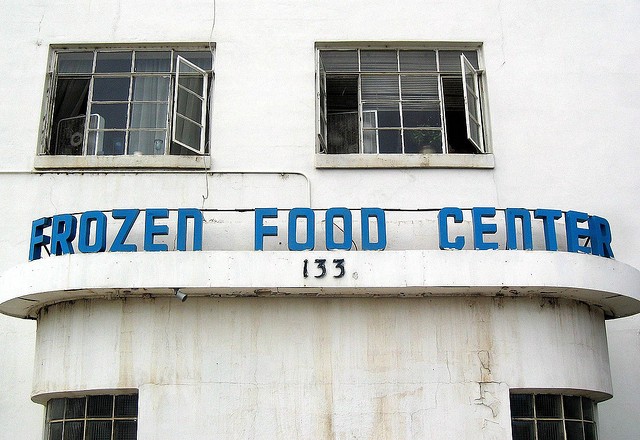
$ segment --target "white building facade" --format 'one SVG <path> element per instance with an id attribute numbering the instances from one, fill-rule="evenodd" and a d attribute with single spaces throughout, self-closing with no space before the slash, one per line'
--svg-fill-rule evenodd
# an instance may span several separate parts
<path id="1" fill-rule="evenodd" d="M 316 439 L 320 438 L 457 439 L 636 439 L 640 432 L 632 414 L 640 401 L 638 376 L 640 356 L 640 263 L 635 196 L 640 184 L 633 145 L 640 109 L 633 67 L 638 67 L 640 6 L 624 2 L 454 3 L 252 2 L 19 2 L 10 0 L 0 6 L 4 18 L 0 126 L 4 245 L 0 249 L 0 438 L 57 439 Z"/>

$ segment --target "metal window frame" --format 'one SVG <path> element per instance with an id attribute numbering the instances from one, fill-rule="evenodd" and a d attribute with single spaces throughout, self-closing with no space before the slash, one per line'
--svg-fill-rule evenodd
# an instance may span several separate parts
<path id="1" fill-rule="evenodd" d="M 486 153 L 483 138 L 483 128 L 481 107 L 479 85 L 479 74 L 463 53 L 460 56 L 463 90 L 466 128 L 467 132 L 467 138 L 476 148 L 481 153 Z M 471 123 L 475 123 L 478 127 L 478 133 L 479 137 L 477 141 L 473 138 L 471 128 Z M 469 74 L 472 76 L 473 90 L 470 91 L 466 79 Z M 476 112 L 477 118 L 472 115 L 470 111 L 470 106 L 474 107 Z"/>
<path id="2" fill-rule="evenodd" d="M 322 52 L 330 50 L 356 51 L 358 64 L 357 71 L 332 72 L 328 75 L 338 75 L 342 74 L 357 75 L 358 79 L 358 90 L 359 154 L 364 154 L 364 129 L 363 118 L 362 75 L 396 75 L 398 79 L 399 94 L 397 102 L 400 115 L 400 127 L 388 129 L 400 130 L 401 136 L 401 155 L 416 153 L 405 153 L 404 133 L 415 128 L 405 127 L 402 113 L 404 101 L 402 95 L 401 76 L 431 75 L 437 77 L 438 97 L 438 103 L 440 110 L 440 127 L 425 127 L 424 130 L 441 131 L 441 154 L 449 154 L 448 147 L 444 95 L 442 80 L 444 76 L 460 75 L 462 81 L 465 106 L 466 136 L 479 153 L 487 154 L 485 135 L 486 128 L 482 116 L 484 101 L 480 81 L 482 68 L 476 69 L 462 53 L 461 56 L 461 71 L 441 71 L 440 56 L 439 51 L 457 50 L 464 51 L 475 51 L 478 55 L 478 62 L 481 63 L 479 45 L 475 44 L 429 45 L 401 45 L 391 48 L 385 45 L 380 47 L 374 45 L 365 47 L 360 44 L 347 45 L 332 43 L 317 43 L 316 47 L 317 55 L 317 72 L 321 72 Z M 361 50 L 394 50 L 396 58 L 396 72 L 384 71 L 362 72 Z M 422 50 L 435 52 L 436 71 L 400 71 L 400 50 Z M 465 80 L 466 69 L 472 71 L 474 76 L 474 89 L 471 97 L 476 107 L 478 119 L 473 118 L 469 113 L 468 103 L 470 99 Z M 318 73 L 316 86 L 318 90 L 316 104 L 317 109 L 316 128 L 317 137 L 321 139 L 320 128 L 320 121 L 322 110 L 322 103 L 320 103 L 319 81 L 322 76 L 326 79 L 327 74 L 324 70 L 324 75 Z M 479 143 L 471 138 L 470 123 L 472 119 L 477 123 L 479 131 Z M 317 152 L 322 153 L 327 151 L 328 146 L 323 150 L 319 139 Z M 379 141 L 375 151 L 379 154 Z"/>
<path id="3" fill-rule="evenodd" d="M 49 67 L 43 100 L 38 149 L 38 155 L 52 155 L 54 138 L 53 117 L 56 111 L 55 103 L 58 79 L 64 77 L 77 77 L 84 76 L 89 79 L 89 86 L 85 114 L 91 114 L 91 104 L 101 104 L 116 103 L 115 101 L 93 102 L 93 84 L 96 77 L 129 77 L 129 87 L 127 101 L 117 101 L 117 103 L 127 103 L 127 114 L 126 127 L 122 129 L 106 129 L 90 130 L 89 118 L 85 118 L 82 150 L 82 154 L 76 157 L 84 157 L 97 156 L 97 150 L 92 154 L 88 154 L 88 142 L 91 130 L 95 134 L 108 131 L 125 131 L 125 136 L 122 156 L 129 156 L 129 136 L 131 132 L 137 132 L 164 131 L 164 148 L 161 155 L 170 156 L 172 138 L 175 89 L 173 85 L 177 73 L 175 67 L 177 56 L 193 65 L 197 71 L 203 72 L 205 78 L 203 96 L 202 120 L 199 124 L 202 130 L 201 144 L 196 152 L 200 155 L 206 155 L 208 142 L 206 138 L 208 123 L 209 73 L 213 70 L 204 70 L 176 53 L 213 51 L 211 46 L 207 47 L 201 44 L 181 46 L 153 45 L 132 46 L 128 45 L 117 46 L 85 45 L 72 47 L 66 46 L 52 46 L 50 53 Z M 169 77 L 167 101 L 152 101 L 167 105 L 166 123 L 164 128 L 155 130 L 151 128 L 147 129 L 135 129 L 131 127 L 132 106 L 134 102 L 149 102 L 150 101 L 133 101 L 133 89 L 135 78 L 144 76 L 155 77 Z M 132 51 L 131 65 L 129 72 L 95 73 L 97 53 L 119 52 Z M 170 70 L 166 72 L 135 72 L 136 53 L 166 51 L 171 53 Z M 91 71 L 87 73 L 58 73 L 58 67 L 59 54 L 75 52 L 92 53 Z"/>
<path id="4" fill-rule="evenodd" d="M 318 141 L 318 145 L 317 152 L 323 153 L 327 153 L 328 144 L 327 139 L 327 125 L 328 121 L 327 110 L 327 89 L 326 72 L 318 50 L 317 57 L 318 73 L 316 77 L 317 103 L 316 107 L 317 107 L 316 129 Z"/>
<path id="5" fill-rule="evenodd" d="M 538 421 L 553 421 L 560 422 L 562 426 L 563 439 L 567 439 L 566 422 L 581 422 L 583 427 L 583 438 L 585 437 L 584 426 L 585 424 L 589 424 L 593 426 L 596 437 L 597 439 L 597 428 L 596 415 L 597 405 L 595 401 L 585 396 L 573 396 L 562 394 L 540 393 L 514 393 L 514 394 L 530 396 L 533 401 L 533 417 L 517 417 L 511 416 L 511 421 L 524 421 L 533 423 L 535 440 L 544 440 L 539 438 L 538 427 Z M 538 410 L 535 399 L 537 395 L 547 395 L 558 396 L 560 399 L 560 407 L 561 413 L 559 417 L 538 417 Z M 578 397 L 581 399 L 580 410 L 581 419 L 571 418 L 567 418 L 565 415 L 565 410 L 564 399 L 567 397 Z M 584 416 L 582 402 L 585 399 L 590 400 L 594 414 L 593 420 L 587 420 Z"/>
<path id="6" fill-rule="evenodd" d="M 50 440 L 51 427 L 52 423 L 62 423 L 62 438 L 64 438 L 65 425 L 69 422 L 83 422 L 83 428 L 82 439 L 86 438 L 87 434 L 87 422 L 92 421 L 111 421 L 111 438 L 115 433 L 115 421 L 129 421 L 138 423 L 139 411 L 138 409 L 135 416 L 115 416 L 116 402 L 116 397 L 123 394 L 105 394 L 99 396 L 109 396 L 112 401 L 110 417 L 88 417 L 88 403 L 89 397 L 94 397 L 98 395 L 91 395 L 68 397 L 59 397 L 64 400 L 64 405 L 62 417 L 53 419 L 49 417 L 50 406 L 48 401 L 46 405 L 45 426 L 45 431 L 44 436 L 46 440 Z M 79 398 L 84 399 L 83 417 L 66 417 L 66 410 L 67 404 L 70 399 L 76 399 Z M 130 395 L 139 396 L 137 392 Z"/>
<path id="7" fill-rule="evenodd" d="M 206 142 L 207 94 L 208 88 L 208 76 L 206 71 L 200 68 L 178 54 L 176 61 L 175 90 L 174 88 L 172 118 L 173 123 L 171 130 L 172 136 L 171 141 L 198 154 L 204 154 Z M 176 138 L 176 124 L 178 116 L 196 124 L 200 126 L 200 147 L 197 149 L 180 141 Z M 180 90 L 194 96 L 202 101 L 201 108 L 201 120 L 199 123 L 186 116 L 178 113 L 177 102 Z M 202 91 L 202 96 L 197 95 L 194 91 L 180 85 L 180 67 L 181 63 L 198 72 L 202 77 L 203 82 Z"/>

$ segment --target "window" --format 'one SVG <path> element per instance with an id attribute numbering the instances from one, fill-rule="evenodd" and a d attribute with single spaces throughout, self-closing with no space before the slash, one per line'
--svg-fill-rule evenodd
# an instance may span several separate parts
<path id="1" fill-rule="evenodd" d="M 133 393 L 128 395 L 101 395 L 73 398 L 60 398 L 52 399 L 47 403 L 45 440 L 136 440 L 137 433 L 138 395 Z"/>
<path id="2" fill-rule="evenodd" d="M 481 154 L 487 152 L 483 122 L 481 69 L 479 69 L 478 50 L 410 49 L 340 49 L 328 48 L 319 50 L 318 96 L 319 100 L 318 143 L 319 153 L 334 154 Z"/>
<path id="3" fill-rule="evenodd" d="M 510 398 L 513 440 L 597 440 L 595 417 L 596 406 L 593 400 L 585 397 L 564 395 L 546 394 L 512 394 Z"/>
<path id="4" fill-rule="evenodd" d="M 207 131 L 208 100 L 212 55 L 209 50 L 140 49 L 131 50 L 119 49 L 69 50 L 55 50 L 52 58 L 51 87 L 44 129 L 42 154 L 53 156 L 196 155 L 203 155 L 208 152 Z"/>

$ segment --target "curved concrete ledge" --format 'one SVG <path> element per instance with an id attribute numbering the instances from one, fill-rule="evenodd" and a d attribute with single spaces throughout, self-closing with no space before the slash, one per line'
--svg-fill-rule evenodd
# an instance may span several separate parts
<path id="1" fill-rule="evenodd" d="M 611 259 L 575 253 L 538 251 L 469 251 L 411 250 L 374 252 L 360 251 L 316 251 L 312 252 L 244 251 L 159 252 L 79 254 L 46 258 L 17 266 L 0 275 L 0 313 L 21 318 L 35 318 L 40 308 L 53 303 L 82 299 L 173 295 L 173 288 L 183 288 L 186 294 L 197 296 L 257 296 L 286 295 L 315 296 L 478 296 L 534 296 L 576 299 L 601 308 L 608 318 L 633 315 L 640 312 L 640 270 Z M 314 262 L 318 259 L 326 259 L 327 275 L 321 278 L 314 277 L 321 273 Z M 344 277 L 334 278 L 340 271 L 333 263 L 333 259 L 344 259 Z M 304 260 L 308 260 L 308 278 L 303 276 Z"/>

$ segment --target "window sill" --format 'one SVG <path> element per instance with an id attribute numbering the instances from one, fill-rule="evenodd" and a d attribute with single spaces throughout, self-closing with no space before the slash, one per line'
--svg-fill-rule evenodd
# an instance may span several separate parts
<path id="1" fill-rule="evenodd" d="M 210 156 L 153 156 L 149 155 L 135 156 L 57 156 L 37 155 L 34 160 L 34 166 L 35 170 L 56 169 L 158 169 L 164 168 L 171 169 L 209 169 L 211 164 L 211 160 Z"/>
<path id="2" fill-rule="evenodd" d="M 398 154 L 316 154 L 315 159 L 315 168 L 458 168 L 491 169 L 495 167 L 494 154 Z"/>

